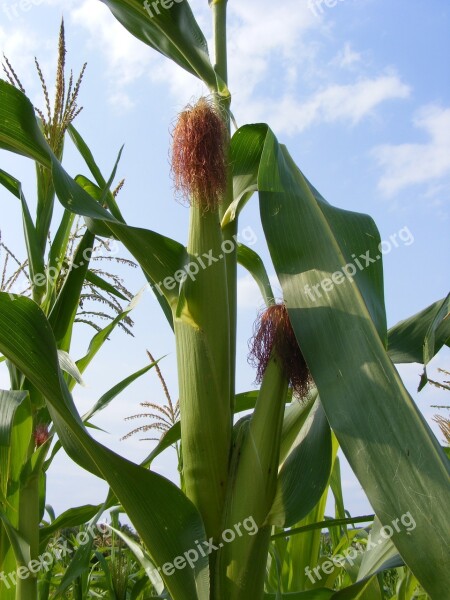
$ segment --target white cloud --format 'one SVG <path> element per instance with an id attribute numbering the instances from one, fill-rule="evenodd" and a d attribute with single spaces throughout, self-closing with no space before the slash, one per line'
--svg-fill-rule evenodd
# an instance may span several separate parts
<path id="1" fill-rule="evenodd" d="M 336 65 L 341 69 L 353 67 L 357 64 L 361 63 L 362 59 L 361 54 L 353 50 L 351 44 L 348 42 L 346 42 L 343 48 L 331 62 L 332 65 Z"/>
<path id="2" fill-rule="evenodd" d="M 356 83 L 343 85 L 333 84 L 314 94 L 304 101 L 299 101 L 291 95 L 287 95 L 280 101 L 272 101 L 269 112 L 271 125 L 276 131 L 291 134 L 300 132 L 311 126 L 324 122 L 328 123 L 346 121 L 356 125 L 365 117 L 372 114 L 379 105 L 389 100 L 407 98 L 411 90 L 394 74 L 386 74 L 372 79 L 368 78 L 362 79 Z"/>
<path id="3" fill-rule="evenodd" d="M 379 184 L 379 188 L 386 196 L 391 196 L 412 185 L 423 184 L 434 184 L 438 181 L 450 175 L 450 108 L 444 108 L 432 105 L 425 107 L 418 112 L 413 122 L 415 127 L 425 132 L 428 141 L 421 143 L 387 144 L 376 147 L 372 153 L 376 161 L 383 171 Z"/>
<path id="4" fill-rule="evenodd" d="M 309 32 L 326 28 L 321 19 L 316 19 L 307 4 L 292 0 L 287 0 L 281 5 L 265 0 L 248 0 L 244 3 L 229 3 L 229 55 L 230 87 L 233 94 L 233 110 L 238 122 L 270 121 L 277 132 L 292 134 L 319 123 L 345 120 L 355 124 L 386 100 L 408 97 L 409 89 L 394 73 L 362 78 L 349 84 L 333 83 L 299 100 L 296 88 L 300 77 L 304 90 L 306 80 L 310 89 L 315 89 L 324 76 L 318 65 L 318 44 L 307 39 Z M 122 27 L 104 4 L 95 0 L 83 0 L 79 5 L 69 4 L 70 14 L 74 22 L 88 31 L 90 45 L 101 52 L 107 65 L 106 73 L 112 91 L 109 97 L 110 103 L 123 111 L 132 108 L 136 102 L 131 91 L 133 82 L 146 78 L 169 86 L 171 96 L 180 109 L 186 103 L 206 91 L 203 85 L 191 75 L 137 40 Z M 361 56 L 347 42 L 337 58 L 330 73 L 325 73 L 328 81 L 336 81 L 339 72 L 361 64 Z M 205 0 L 190 0 L 197 21 L 208 36 L 211 30 L 211 12 Z M 258 91 L 264 86 L 263 101 Z"/>
<path id="5" fill-rule="evenodd" d="M 9 59 L 14 70 L 25 87 L 27 88 L 30 81 L 28 74 L 32 73 L 33 80 L 35 75 L 34 64 L 34 57 L 42 46 L 36 35 L 26 26 L 19 27 L 17 24 L 7 27 L 0 26 L 0 48 L 2 53 Z M 2 79 L 5 74 L 2 73 Z"/>
<path id="6" fill-rule="evenodd" d="M 90 43 L 100 48 L 107 61 L 109 77 L 116 83 L 120 82 L 124 86 L 144 75 L 153 57 L 153 52 L 129 33 L 111 14 L 104 3 L 93 0 L 84 0 L 80 5 L 71 11 L 71 17 L 75 24 L 85 27 L 90 35 Z"/>

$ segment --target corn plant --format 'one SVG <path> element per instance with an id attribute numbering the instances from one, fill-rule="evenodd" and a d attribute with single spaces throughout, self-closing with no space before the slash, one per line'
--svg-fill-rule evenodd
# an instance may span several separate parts
<path id="1" fill-rule="evenodd" d="M 6 82 L 0 82 L 0 147 L 32 158 L 46 174 L 64 208 L 85 218 L 90 235 L 119 239 L 140 264 L 174 332 L 177 355 L 181 423 L 170 429 L 142 466 L 131 463 L 92 439 L 83 425 L 58 362 L 59 328 L 34 301 L 20 296 L 0 295 L 0 350 L 41 396 L 63 448 L 83 468 L 107 481 L 115 497 L 131 519 L 164 583 L 158 594 L 178 600 L 234 600 L 271 598 L 265 572 L 273 531 L 283 532 L 306 518 L 320 521 L 324 494 L 333 470 L 339 444 L 374 508 L 378 535 L 395 520 L 410 511 L 417 525 L 412 535 L 401 528 L 393 530 L 386 556 L 395 551 L 432 598 L 443 598 L 449 589 L 447 509 L 450 489 L 448 460 L 399 377 L 392 361 L 407 362 L 413 357 L 424 364 L 449 340 L 448 297 L 415 317 L 413 327 L 401 323 L 388 342 L 381 260 L 349 275 L 352 257 L 377 256 L 381 237 L 371 217 L 331 206 L 307 179 L 267 124 L 249 124 L 231 132 L 231 101 L 227 71 L 226 0 L 210 0 L 214 37 L 214 61 L 210 59 L 207 43 L 186 0 L 148 14 L 158 4 L 131 0 L 103 0 L 117 20 L 133 35 L 205 83 L 211 94 L 183 110 L 174 129 L 172 164 L 177 190 L 189 203 L 190 222 L 187 247 L 152 230 L 126 225 L 109 189 L 116 174 L 105 180 L 80 133 L 72 136 L 96 182 L 70 177 L 43 135 L 32 106 L 23 93 Z M 235 394 L 236 332 L 236 274 L 238 262 L 254 276 L 268 305 L 256 328 L 251 352 L 261 386 L 257 392 Z M 283 291 L 283 302 L 275 302 L 263 262 L 254 251 L 236 241 L 239 215 L 256 191 L 259 197 L 260 216 L 270 254 Z M 147 467 L 157 454 L 181 438 L 184 491 Z M 368 593 L 378 572 L 393 565 L 381 555 L 374 561 L 362 562 L 359 572 L 342 581 L 348 599 Z M 30 543 L 28 532 L 3 519 L 19 564 L 25 564 Z M 6 406 L 25 398 L 20 386 L 6 393 Z M 338 598 L 340 593 L 323 584 L 315 597 Z M 234 422 L 234 414 L 252 408 L 252 414 Z M 299 583 L 288 597 L 302 597 Z M 324 290 L 313 300 L 307 290 Z M 306 551 L 300 543 L 295 553 Z"/>
<path id="2" fill-rule="evenodd" d="M 82 375 L 111 332 L 118 326 L 131 333 L 130 307 L 124 308 L 133 298 L 121 280 L 105 263 L 124 263 L 129 266 L 136 266 L 133 262 L 112 254 L 110 241 L 95 237 L 72 211 L 65 210 L 58 224 L 53 217 L 55 194 L 51 173 L 36 162 L 36 215 L 33 219 L 19 180 L 0 169 L 0 185 L 21 205 L 27 258 L 22 261 L 2 240 L 1 245 L 2 272 L 1 291 L 12 300 L 17 296 L 31 299 L 46 316 L 56 340 L 58 362 L 67 386 L 72 389 L 77 383 L 82 383 Z M 45 508 L 46 473 L 61 445 L 56 445 L 50 453 L 54 430 L 44 397 L 14 362 L 1 356 L 10 371 L 11 391 L 1 391 L 0 490 L 2 526 L 0 530 L 0 572 L 2 576 L 1 598 L 33 598 L 37 592 L 36 576 L 24 578 L 15 576 L 18 568 L 38 559 L 44 529 L 39 528 Z M 66 82 L 65 58 L 66 54 L 64 27 L 62 22 L 59 38 L 55 99 L 52 107 L 43 73 L 37 59 L 36 66 L 45 99 L 45 111 L 36 108 L 40 129 L 48 146 L 61 161 L 67 131 L 80 111 L 77 103 L 85 64 L 76 82 L 71 73 Z M 77 363 L 69 355 L 73 333 L 77 323 L 87 324 L 97 332 L 86 353 Z M 22 84 L 10 61 L 6 57 L 3 70 L 11 85 L 24 93 Z M 117 395 L 117 390 L 108 393 L 98 405 L 83 418 L 86 422 Z M 78 521 L 83 522 L 87 516 L 80 510 Z M 121 390 L 136 378 L 136 374 L 122 385 Z M 143 369 L 141 375 L 154 365 L 152 360 L 150 366 Z M 51 226 L 55 227 L 55 234 L 51 235 Z M 101 325 L 102 320 L 107 320 L 107 326 Z"/>

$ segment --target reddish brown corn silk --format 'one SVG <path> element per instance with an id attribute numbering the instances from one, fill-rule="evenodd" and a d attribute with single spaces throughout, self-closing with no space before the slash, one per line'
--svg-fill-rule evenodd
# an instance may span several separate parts
<path id="1" fill-rule="evenodd" d="M 176 191 L 192 205 L 201 206 L 205 211 L 217 209 L 226 189 L 227 180 L 226 159 L 226 151 L 228 135 L 224 122 L 212 103 L 205 98 L 201 98 L 195 105 L 187 107 L 180 115 L 173 131 L 172 156 L 172 169 Z"/>
<path id="2" fill-rule="evenodd" d="M 256 382 L 261 383 L 263 376 L 273 352 L 274 352 L 280 361 L 285 375 L 288 380 L 295 394 L 303 397 L 307 394 L 311 381 L 309 370 L 299 347 L 289 319 L 288 312 L 284 304 L 278 304 L 269 307 L 261 313 L 255 325 L 254 334 L 249 343 L 250 350 L 249 359 L 250 364 L 257 370 Z"/>

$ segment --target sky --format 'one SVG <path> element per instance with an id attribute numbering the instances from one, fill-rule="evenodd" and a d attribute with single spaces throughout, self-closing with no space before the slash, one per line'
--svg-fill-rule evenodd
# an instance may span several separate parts
<path id="1" fill-rule="evenodd" d="M 233 113 L 238 125 L 266 121 L 289 150 L 298 165 L 323 196 L 334 206 L 371 214 L 390 249 L 384 256 L 385 300 L 389 327 L 445 296 L 449 292 L 450 156 L 450 93 L 448 59 L 450 55 L 450 6 L 447 0 L 396 0 L 286 0 L 277 3 L 266 0 L 229 0 L 229 66 Z M 125 144 L 117 179 L 127 179 L 118 201 L 128 223 L 152 229 L 185 243 L 187 237 L 188 209 L 175 201 L 169 163 L 170 133 L 178 112 L 205 92 L 199 81 L 125 32 L 100 0 L 0 0 L 0 49 L 8 57 L 35 106 L 44 106 L 33 59 L 37 56 L 51 91 L 60 19 L 66 20 L 67 63 L 77 74 L 86 60 L 88 65 L 80 93 L 80 104 L 85 108 L 74 123 L 87 142 L 105 175 L 111 172 L 120 147 Z M 174 340 L 155 299 L 147 292 L 133 313 L 135 338 L 116 331 L 84 376 L 85 386 L 76 388 L 74 398 L 81 414 L 115 383 L 147 364 L 146 349 L 164 359 L 159 363 L 174 401 L 178 397 Z M 93 421 L 108 433 L 95 432 L 96 438 L 137 463 L 149 453 L 153 442 L 119 439 L 141 422 L 125 422 L 125 417 L 141 412 L 140 402 L 166 402 L 155 372 L 148 372 Z M 103 501 L 107 490 L 104 483 L 79 469 L 60 451 L 49 472 L 47 501 L 59 513 L 72 506 Z M 255 375 L 245 358 L 255 316 L 264 304 L 252 279 L 240 269 L 238 287 L 238 392 L 253 389 Z M 432 419 L 437 410 L 431 406 L 448 404 L 446 393 L 429 386 L 418 395 L 419 364 L 398 367 L 403 380 L 438 438 L 442 437 Z M 3 241 L 19 256 L 25 256 L 19 204 L 0 188 L 0 228 Z M 267 252 L 255 196 L 241 215 L 239 231 L 251 231 L 255 249 L 264 259 L 278 295 L 282 296 Z M 33 166 L 29 161 L 0 151 L 0 167 L 22 181 L 29 204 L 33 207 L 34 191 Z M 371 508 L 350 468 L 343 466 L 344 503 L 352 515 L 365 514 Z M 211 40 L 211 17 L 207 0 L 193 0 L 189 3 L 207 39 Z M 71 352 L 75 360 L 84 354 L 93 332 L 85 325 L 79 325 Z M 171 450 L 153 463 L 156 471 L 176 481 L 175 453 Z M 89 173 L 74 149 L 68 142 L 63 163 L 70 174 Z M 118 268 L 128 288 L 136 292 L 146 283 L 138 270 Z M 450 369 L 450 353 L 447 349 L 431 362 L 430 377 L 438 378 L 437 367 Z M 0 364 L 0 387 L 8 388 L 7 371 Z"/>

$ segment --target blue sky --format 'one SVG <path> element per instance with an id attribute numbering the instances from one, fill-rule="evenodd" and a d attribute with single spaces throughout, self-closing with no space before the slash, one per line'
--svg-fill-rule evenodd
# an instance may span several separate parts
<path id="1" fill-rule="evenodd" d="M 406 227 L 415 241 L 395 247 L 384 258 L 386 308 L 389 326 L 445 296 L 449 291 L 450 95 L 448 72 L 450 9 L 448 1 L 365 0 L 305 1 L 229 0 L 230 89 L 233 95 L 233 111 L 239 126 L 249 122 L 268 122 L 310 180 L 333 205 L 373 215 L 384 241 Z M 174 201 L 169 164 L 170 129 L 179 110 L 205 91 L 198 81 L 133 38 L 115 20 L 100 0 L 34 0 L 28 3 L 0 0 L 0 48 L 9 58 L 35 105 L 44 104 L 32 60 L 37 55 L 49 85 L 53 78 L 59 21 L 64 14 L 68 49 L 67 64 L 77 73 L 85 61 L 89 63 L 79 98 L 84 110 L 75 122 L 105 173 L 110 172 L 122 143 L 126 145 L 117 176 L 127 180 L 119 201 L 126 220 L 186 242 L 188 210 Z M 151 295 L 147 293 L 134 313 L 136 338 L 132 339 L 117 331 L 85 376 L 86 387 L 77 389 L 74 397 L 81 413 L 116 382 L 146 364 L 146 347 L 156 356 L 169 355 L 160 363 L 174 398 L 178 395 L 173 337 Z M 149 443 L 135 440 L 118 441 L 133 426 L 122 419 L 139 411 L 139 401 L 165 401 L 155 374 L 150 372 L 113 403 L 95 422 L 110 433 L 98 439 L 137 462 L 149 453 Z M 61 454 L 49 476 L 48 501 L 58 512 L 74 504 L 101 502 L 106 486 L 73 465 Z M 255 376 L 246 362 L 246 350 L 256 312 L 262 307 L 262 298 L 248 276 L 239 272 L 238 391 L 250 389 Z M 18 254 L 24 253 L 19 205 L 0 189 L 0 226 L 4 242 Z M 448 404 L 445 393 L 430 387 L 417 395 L 419 365 L 399 368 L 405 383 L 432 426 L 433 404 Z M 22 180 L 29 203 L 34 204 L 33 168 L 26 160 L 0 152 L 0 167 Z M 344 495 L 351 514 L 363 513 L 370 507 L 349 469 L 344 470 Z M 251 227 L 257 239 L 254 249 L 268 260 L 255 197 L 241 216 L 240 230 Z M 193 0 L 190 4 L 208 39 L 212 33 L 207 0 Z M 69 143 L 65 155 L 65 166 L 72 175 L 87 171 Z M 155 462 L 155 469 L 172 479 L 176 475 L 173 452 Z M 77 359 L 88 345 L 90 330 L 81 325 L 71 354 Z M 122 270 L 127 286 L 137 292 L 145 282 L 137 271 Z M 445 351 L 432 364 L 431 373 L 436 376 L 436 367 L 449 367 L 450 352 Z M 0 369 L 0 386 L 8 386 L 6 371 Z"/>

